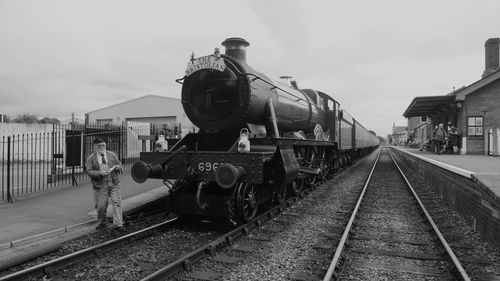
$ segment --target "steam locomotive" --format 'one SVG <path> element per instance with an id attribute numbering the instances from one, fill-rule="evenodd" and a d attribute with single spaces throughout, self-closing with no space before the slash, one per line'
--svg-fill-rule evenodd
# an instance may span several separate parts
<path id="1" fill-rule="evenodd" d="M 200 130 L 196 133 L 189 133 L 166 152 L 142 152 L 139 161 L 132 166 L 132 178 L 140 184 L 149 178 L 176 180 L 171 187 L 168 208 L 177 213 L 183 215 L 226 220 L 235 224 L 250 221 L 264 202 L 282 203 L 290 194 L 296 194 L 331 175 L 338 168 L 371 151 L 379 145 L 379 140 L 346 112 L 337 101 L 324 92 L 311 89 L 299 89 L 296 81 L 275 81 L 249 66 L 246 61 L 246 48 L 250 44 L 242 38 L 228 38 L 222 44 L 225 48 L 225 54 L 221 54 L 217 47 L 213 54 L 197 58 L 192 54 L 183 78 L 177 80 L 182 86 L 182 105 L 187 116 Z"/>

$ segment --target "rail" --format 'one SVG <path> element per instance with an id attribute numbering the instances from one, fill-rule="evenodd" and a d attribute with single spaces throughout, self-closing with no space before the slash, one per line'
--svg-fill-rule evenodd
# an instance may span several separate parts
<path id="1" fill-rule="evenodd" d="M 292 197 L 284 202 L 283 204 L 273 207 L 249 222 L 240 226 L 221 236 L 215 240 L 198 248 L 191 252 L 183 256 L 177 260 L 144 278 L 140 281 L 156 281 L 165 280 L 174 274 L 182 270 L 188 270 L 191 264 L 206 255 L 215 255 L 217 248 L 225 243 L 232 244 L 235 239 L 248 234 L 251 229 L 261 226 L 264 221 L 271 219 L 283 212 L 283 206 L 291 206 L 296 201 L 296 197 Z"/>
<path id="2" fill-rule="evenodd" d="M 323 279 L 323 281 L 329 281 L 333 278 L 337 279 L 337 269 L 343 256 L 344 252 L 354 221 L 358 215 L 358 211 L 377 164 L 381 153 L 379 152 L 361 193 L 354 209 L 350 217 L 350 219 L 344 231 L 333 258 Z M 441 244 L 445 249 L 448 258 L 458 273 L 461 280 L 468 281 L 471 279 L 467 274 L 444 237 L 436 225 L 414 189 L 393 157 L 390 152 L 388 152 L 392 160 L 405 181 L 412 194 L 417 201 L 426 218 L 431 225 L 434 232 L 438 237 Z"/>
<path id="3" fill-rule="evenodd" d="M 120 237 L 112 240 L 107 241 L 101 244 L 90 247 L 67 255 L 29 268 L 16 272 L 6 276 L 0 277 L 0 281 L 23 280 L 28 280 L 30 276 L 45 274 L 50 270 L 53 270 L 83 259 L 95 255 L 100 251 L 110 248 L 135 237 L 139 237 L 145 233 L 151 231 L 167 226 L 177 220 L 177 217 L 132 233 Z"/>
<path id="4" fill-rule="evenodd" d="M 454 253 L 450 246 L 437 226 L 427 210 L 419 197 L 403 172 L 390 152 L 388 153 L 401 174 L 418 203 L 425 215 L 427 219 L 430 223 L 434 231 L 438 237 L 452 263 L 455 267 L 459 274 L 462 280 L 466 280 L 469 281 L 470 279 L 465 270 Z"/>
<path id="5" fill-rule="evenodd" d="M 331 263 L 323 280 L 326 281 L 330 281 L 334 275 L 337 267 L 338 266 L 351 231 L 351 229 L 362 201 L 367 188 L 379 159 L 380 155 L 380 151 L 376 159 L 374 164 L 366 181 L 360 196 L 352 213 L 349 221 L 344 231 Z"/>

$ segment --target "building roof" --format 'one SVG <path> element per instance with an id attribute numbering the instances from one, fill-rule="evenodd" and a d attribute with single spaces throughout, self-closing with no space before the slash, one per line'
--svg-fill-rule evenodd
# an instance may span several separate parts
<path id="1" fill-rule="evenodd" d="M 403 116 L 407 118 L 411 117 L 424 116 L 433 116 L 437 114 L 442 108 L 446 108 L 452 106 L 454 106 L 455 102 L 455 95 L 446 95 L 444 96 L 429 96 L 415 97 L 406 110 L 403 115 Z"/>
<path id="2" fill-rule="evenodd" d="M 500 70 L 498 70 L 488 75 L 477 81 L 466 87 L 464 87 L 456 91 L 456 99 L 459 100 L 463 101 L 467 95 L 472 93 L 489 84 L 499 79 L 500 79 Z"/>
<path id="3" fill-rule="evenodd" d="M 500 79 L 500 70 L 498 70 L 488 75 L 466 87 L 462 87 L 456 91 L 443 96 L 429 96 L 415 97 L 403 114 L 405 118 L 420 116 L 433 116 L 438 114 L 443 109 L 454 106 L 457 101 L 463 101 L 467 95 L 472 93 L 491 83 Z"/>
<path id="4" fill-rule="evenodd" d="M 86 114 L 89 114 L 104 110 L 105 109 L 111 108 L 120 105 L 136 101 L 136 100 L 143 99 L 151 97 L 160 98 L 168 100 L 180 101 L 180 99 L 178 98 L 167 97 L 163 96 L 150 94 L 151 95 L 147 95 L 143 96 L 133 99 L 122 102 L 108 106 L 98 109 L 89 112 Z"/>

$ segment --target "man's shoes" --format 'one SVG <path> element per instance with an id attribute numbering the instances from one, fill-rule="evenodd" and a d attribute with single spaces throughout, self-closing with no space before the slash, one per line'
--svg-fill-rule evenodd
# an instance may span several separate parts
<path id="1" fill-rule="evenodd" d="M 96 230 L 100 230 L 105 229 L 109 226 L 105 223 L 100 223 L 100 224 L 96 226 Z"/>
<path id="2" fill-rule="evenodd" d="M 117 226 L 113 228 L 113 230 L 120 233 L 124 233 L 126 232 L 126 228 L 123 226 Z"/>

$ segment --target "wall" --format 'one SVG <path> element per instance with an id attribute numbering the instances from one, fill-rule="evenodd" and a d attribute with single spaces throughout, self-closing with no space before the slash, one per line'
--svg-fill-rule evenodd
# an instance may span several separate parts
<path id="1" fill-rule="evenodd" d="M 424 180 L 427 185 L 451 207 L 464 217 L 468 221 L 469 225 L 475 228 L 481 235 L 485 239 L 500 249 L 500 217 L 500 198 L 496 197 L 483 186 L 473 179 L 467 178 L 406 154 L 395 149 L 392 149 L 398 162 L 411 181 L 412 177 L 418 177 Z"/>
<path id="2" fill-rule="evenodd" d="M 484 118 L 483 132 L 487 134 L 488 130 L 500 128 L 500 80 L 498 80 L 470 94 L 465 97 L 464 111 L 462 114 L 463 122 L 465 123 L 467 116 L 483 116 Z M 467 137 L 467 154 L 486 154 L 487 150 L 486 145 L 487 145 L 486 136 L 480 137 Z M 466 124 L 464 124 L 464 129 L 463 134 L 465 137 L 467 133 L 466 128 Z"/>
<path id="3" fill-rule="evenodd" d="M 53 130 L 53 125 L 51 124 L 24 123 L 23 123 L 0 123 L 0 138 L 3 136 L 7 136 L 19 134 L 36 133 L 52 132 Z"/>
<path id="4" fill-rule="evenodd" d="M 61 126 L 55 126 L 51 124 L 21 123 L 0 123 L 0 159 L 3 160 L 7 159 L 7 145 L 8 137 L 11 137 L 11 157 L 14 159 L 27 160 L 46 161 L 52 159 L 52 151 L 54 147 L 58 150 L 64 149 L 65 143 L 63 142 L 54 143 L 53 133 L 55 127 L 57 133 L 56 140 L 63 139 L 65 138 L 65 129 Z"/>

